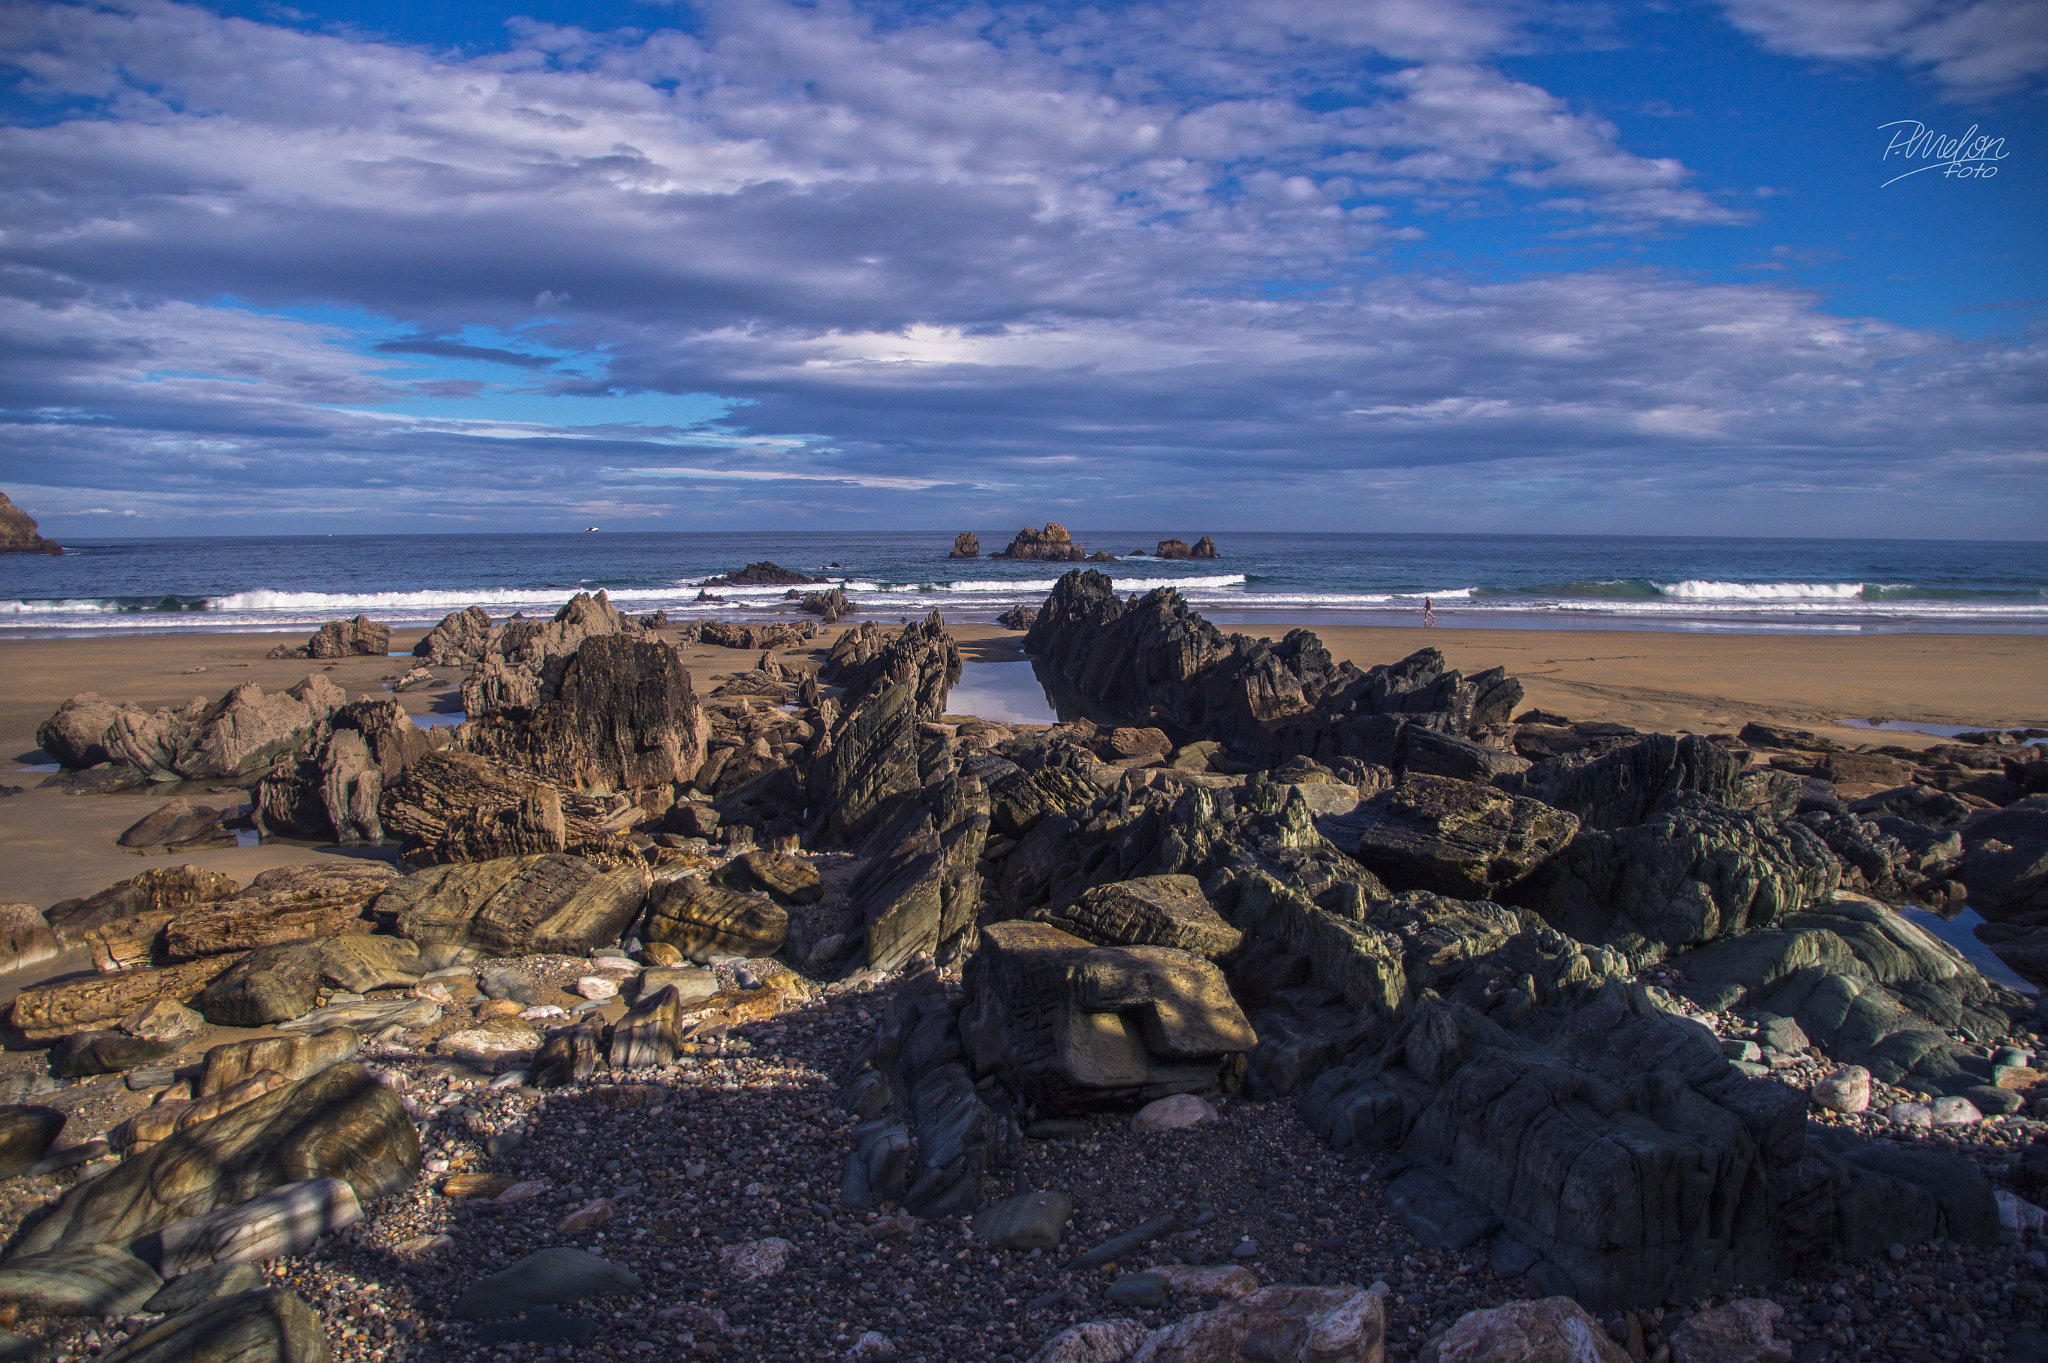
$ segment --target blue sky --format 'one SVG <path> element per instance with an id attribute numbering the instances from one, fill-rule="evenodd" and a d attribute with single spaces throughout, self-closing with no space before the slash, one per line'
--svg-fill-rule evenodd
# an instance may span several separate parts
<path id="1" fill-rule="evenodd" d="M 2048 494 L 2048 10 L 2034 0 L 1727 0 L 1639 5 L 1523 0 L 1266 0 L 1133 4 L 321 4 L 37 4 L 0 8 L 0 484 L 59 536 L 392 530 L 930 527 L 1043 519 L 1317 529 L 2038 537 Z M 1962 175 L 1883 153 L 1906 125 L 1997 140 Z"/>

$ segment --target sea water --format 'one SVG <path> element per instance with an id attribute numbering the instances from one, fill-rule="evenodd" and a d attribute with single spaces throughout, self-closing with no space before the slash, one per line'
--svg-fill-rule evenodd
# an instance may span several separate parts
<path id="1" fill-rule="evenodd" d="M 2048 544 L 1874 540 L 1232 533 L 1195 525 L 1172 531 L 1075 530 L 1081 544 L 1119 556 L 1096 565 L 1125 594 L 1170 585 L 1214 622 L 1239 629 L 1284 623 L 1417 625 L 1426 599 L 1441 625 L 1756 632 L 2048 632 Z M 780 588 L 712 588 L 724 603 L 695 601 L 706 579 L 764 559 L 843 585 L 867 617 L 891 623 L 939 609 L 952 621 L 986 621 L 1015 605 L 1038 605 L 1069 564 L 950 558 L 951 533 L 849 532 L 841 534 L 600 532 L 595 534 L 135 539 L 76 542 L 63 557 L 0 555 L 0 636 L 250 629 L 299 633 L 322 621 L 361 613 L 395 626 L 430 625 L 450 611 L 478 604 L 496 616 L 550 614 L 575 592 L 605 590 L 621 609 L 687 618 L 765 618 L 795 610 Z M 1221 558 L 1164 562 L 1148 554 L 1169 533 L 1191 542 L 1204 532 L 1217 538 Z M 986 549 L 1007 544 L 1009 533 L 976 526 Z"/>

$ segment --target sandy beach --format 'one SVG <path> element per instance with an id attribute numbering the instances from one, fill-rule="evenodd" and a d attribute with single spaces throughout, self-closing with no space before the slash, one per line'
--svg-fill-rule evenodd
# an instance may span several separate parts
<path id="1" fill-rule="evenodd" d="M 1839 724 L 1852 717 L 1983 727 L 2048 725 L 2048 638 L 2003 635 L 1882 635 L 1847 638 L 1804 636 L 1322 627 L 1317 630 L 1336 656 L 1365 666 L 1395 660 L 1424 645 L 1437 647 L 1461 670 L 1505 666 L 1527 689 L 1527 704 L 1580 720 L 1607 720 L 1655 731 L 1729 732 L 1752 720 L 1814 729 L 1848 745 L 1885 742 L 1924 747 L 1940 740 L 1915 733 L 1874 734 Z M 384 681 L 402 674 L 410 659 L 362 657 L 324 663 L 264 657 L 286 635 L 239 633 L 10 641 L 0 644 L 8 684 L 0 701 L 0 783 L 26 787 L 0 804 L 0 900 L 45 907 L 66 897 L 91 893 L 161 861 L 116 847 L 117 836 L 161 800 L 150 790 L 81 798 L 37 787 L 43 775 L 19 770 L 48 760 L 35 746 L 34 729 L 68 697 L 83 691 L 151 707 L 216 697 L 244 681 L 280 690 L 319 668 L 351 695 L 385 696 Z M 264 845 L 182 853 L 179 860 L 247 880 L 264 869 L 337 854 L 341 850 L 275 840 Z M 969 663 L 1023 660 L 1021 633 L 973 624 L 954 627 Z M 758 654 L 701 645 L 684 653 L 701 692 L 719 677 L 753 666 Z M 452 687 L 399 696 L 408 711 L 423 719 L 461 704 Z M 393 651 L 410 650 L 420 631 L 393 632 Z M 222 802 L 242 803 L 240 791 L 223 786 Z"/>

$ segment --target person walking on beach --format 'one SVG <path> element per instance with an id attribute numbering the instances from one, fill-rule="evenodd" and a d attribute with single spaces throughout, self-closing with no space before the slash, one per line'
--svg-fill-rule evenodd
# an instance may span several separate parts
<path id="1" fill-rule="evenodd" d="M 1425 597 L 1423 613 L 1423 627 L 1432 627 L 1435 623 L 1435 617 L 1432 598 Z"/>

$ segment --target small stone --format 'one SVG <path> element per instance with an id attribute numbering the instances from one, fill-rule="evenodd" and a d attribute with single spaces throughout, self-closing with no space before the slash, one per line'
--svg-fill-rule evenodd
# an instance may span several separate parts
<path id="1" fill-rule="evenodd" d="M 1796 1020 L 1784 1017 L 1772 1016 L 1759 1020 L 1758 1033 L 1762 1044 L 1785 1054 L 1794 1055 L 1804 1051 L 1811 1042 Z"/>
<path id="2" fill-rule="evenodd" d="M 528 1200 L 547 1192 L 552 1185 L 546 1181 L 523 1181 L 514 1184 L 496 1196 L 493 1200 L 500 1205 L 509 1205 Z"/>
<path id="3" fill-rule="evenodd" d="M 451 1313 L 460 1320 L 502 1319 L 530 1309 L 535 1305 L 568 1303 L 599 1295 L 641 1291 L 642 1283 L 637 1275 L 598 1256 L 571 1247 L 560 1246 L 539 1250 L 467 1289 L 455 1303 Z"/>
<path id="4" fill-rule="evenodd" d="M 443 1184 L 442 1191 L 445 1196 L 452 1198 L 497 1197 L 515 1185 L 516 1180 L 507 1175 L 478 1172 L 462 1172 L 450 1176 Z"/>
<path id="5" fill-rule="evenodd" d="M 1931 1105 L 1931 1121 L 1933 1126 L 1956 1126 L 1973 1125 L 1983 1121 L 1983 1114 L 1969 1099 L 1952 1095 L 1935 1098 Z"/>
<path id="6" fill-rule="evenodd" d="M 601 1001 L 616 997 L 619 992 L 618 981 L 598 976 L 583 976 L 576 981 L 574 992 L 586 1000 Z"/>
<path id="7" fill-rule="evenodd" d="M 1773 1325 L 1786 1314 L 1782 1305 L 1765 1299 L 1744 1299 L 1694 1314 L 1669 1335 L 1672 1363 L 1791 1363 L 1793 1352 L 1791 1343 L 1773 1338 Z"/>
<path id="8" fill-rule="evenodd" d="M 1925 1102 L 1903 1102 L 1892 1104 L 1886 1111 L 1887 1119 L 1891 1124 L 1904 1127 L 1919 1127 L 1930 1128 L 1934 1125 L 1932 1105 Z"/>
<path id="9" fill-rule="evenodd" d="M 1051 1250 L 1060 1244 L 1062 1232 L 1072 1212 L 1072 1199 L 1063 1191 L 1051 1190 L 1022 1194 L 981 1212 L 974 1218 L 973 1229 L 976 1237 L 1002 1248 L 1029 1250 L 1034 1249 Z"/>
<path id="10" fill-rule="evenodd" d="M 1258 1290 L 1261 1285 L 1256 1274 L 1239 1265 L 1165 1265 L 1148 1270 L 1165 1279 L 1170 1289 L 1175 1292 L 1236 1298 Z"/>
<path id="11" fill-rule="evenodd" d="M 1110 1302 L 1117 1305 L 1139 1309 L 1154 1309 L 1164 1304 L 1168 1295 L 1169 1285 L 1167 1279 L 1157 1273 L 1147 1272 L 1135 1272 L 1122 1275 L 1111 1284 L 1107 1294 Z"/>
<path id="12" fill-rule="evenodd" d="M 481 1022 L 495 1018 L 520 1017 L 527 1011 L 534 1011 L 512 999 L 489 999 L 480 1004 L 476 1010 L 476 1016 Z M 561 1012 L 558 1006 L 556 1012 Z"/>
<path id="13" fill-rule="evenodd" d="M 1437 1363 L 1531 1363 L 1535 1360 L 1566 1363 L 1631 1363 L 1630 1357 L 1577 1302 L 1565 1296 L 1529 1301 L 1513 1301 L 1499 1307 L 1466 1313 L 1433 1342 Z"/>
<path id="14" fill-rule="evenodd" d="M 1220 1120 L 1220 1115 L 1210 1102 L 1192 1094 L 1177 1094 L 1156 1100 L 1139 1109 L 1132 1121 L 1132 1129 L 1141 1134 L 1186 1129 Z"/>
<path id="15" fill-rule="evenodd" d="M 395 1248 L 400 1255 L 406 1257 L 426 1257 L 454 1247 L 455 1242 L 452 1237 L 445 1234 L 423 1234 L 400 1242 Z"/>
<path id="16" fill-rule="evenodd" d="M 608 1222 L 616 1214 L 617 1205 L 611 1198 L 597 1198 L 586 1203 L 563 1219 L 556 1227 L 557 1234 L 576 1234 L 593 1229 Z"/>
<path id="17" fill-rule="evenodd" d="M 1888 1247 L 1887 1255 L 1894 1262 L 1904 1262 L 1908 1252 L 1904 1244 L 1895 1242 Z"/>
<path id="18" fill-rule="evenodd" d="M 721 1250 L 718 1255 L 721 1268 L 730 1276 L 740 1281 L 761 1281 L 776 1278 L 783 1272 L 794 1250 L 793 1244 L 786 1239 L 770 1237 L 759 1240 L 731 1246 Z"/>
<path id="19" fill-rule="evenodd" d="M 1258 1256 L 1259 1250 L 1256 1242 L 1249 1237 L 1244 1237 L 1230 1252 L 1233 1258 L 1249 1260 Z"/>
<path id="20" fill-rule="evenodd" d="M 1759 1062 L 1762 1058 L 1761 1047 L 1754 1042 L 1742 1040 L 1730 1039 L 1721 1043 L 1722 1054 L 1732 1060 L 1753 1063 Z"/>
<path id="21" fill-rule="evenodd" d="M 847 1353 L 846 1357 L 859 1363 L 892 1363 L 898 1356 L 897 1348 L 887 1336 L 875 1331 L 866 1331 L 861 1334 Z"/>
<path id="22" fill-rule="evenodd" d="M 1871 1074 L 1865 1067 L 1846 1065 L 1837 1068 L 1813 1084 L 1812 1097 L 1815 1104 L 1827 1110 L 1845 1114 L 1856 1114 L 1867 1110 L 1871 1101 Z"/>

